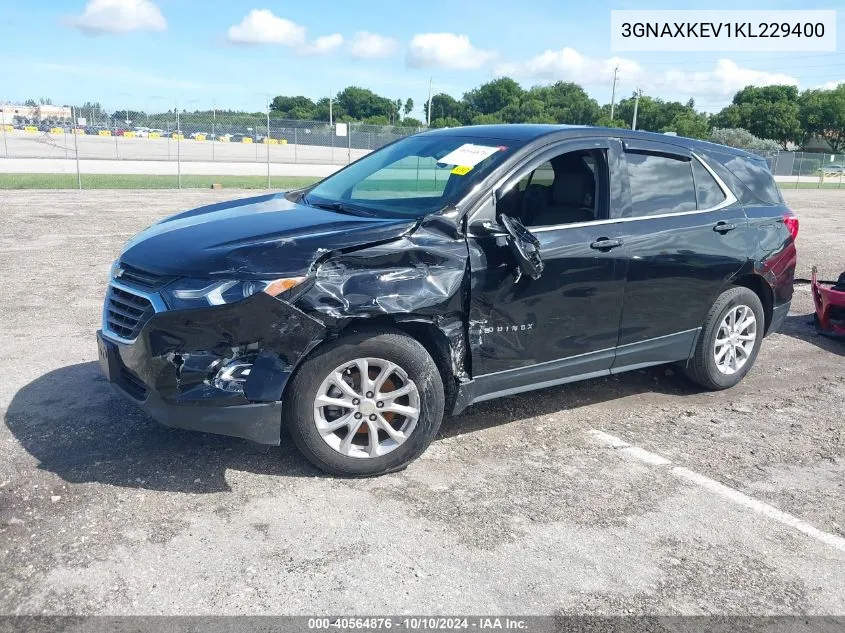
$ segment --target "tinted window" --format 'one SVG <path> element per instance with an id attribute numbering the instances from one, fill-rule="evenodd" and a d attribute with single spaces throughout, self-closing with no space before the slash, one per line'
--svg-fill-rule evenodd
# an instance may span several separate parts
<path id="1" fill-rule="evenodd" d="M 633 208 L 632 213 L 634 217 L 696 210 L 696 196 L 690 161 L 651 154 L 631 152 L 626 153 Z"/>
<path id="2" fill-rule="evenodd" d="M 500 212 L 520 218 L 525 226 L 531 227 L 546 226 L 555 226 L 595 220 L 601 216 L 600 210 L 604 202 L 603 192 L 607 189 L 607 178 L 606 159 L 603 152 L 596 150 L 578 150 L 558 155 L 526 174 L 498 203 Z"/>
<path id="3" fill-rule="evenodd" d="M 708 209 L 716 206 L 723 202 L 726 198 L 724 193 L 710 173 L 704 167 L 698 160 L 693 160 L 692 163 L 699 209 Z"/>
<path id="4" fill-rule="evenodd" d="M 775 204 L 779 204 L 782 200 L 780 192 L 764 160 L 758 160 L 745 157 L 734 156 L 722 161 L 726 168 L 730 170 L 751 192 L 761 200 Z"/>

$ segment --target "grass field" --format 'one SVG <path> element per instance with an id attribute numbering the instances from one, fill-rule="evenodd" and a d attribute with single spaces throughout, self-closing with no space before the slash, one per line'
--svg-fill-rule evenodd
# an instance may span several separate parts
<path id="1" fill-rule="evenodd" d="M 178 187 L 178 179 L 176 175 L 142 175 L 82 174 L 82 189 L 165 189 Z M 0 174 L 0 189 L 76 189 L 78 185 L 76 174 Z M 267 176 L 226 176 L 182 175 L 181 180 L 181 188 L 210 188 L 213 183 L 220 183 L 225 188 L 248 189 L 267 189 Z M 271 189 L 292 189 L 308 185 L 320 179 L 315 177 L 272 176 L 271 181 Z"/>
<path id="2" fill-rule="evenodd" d="M 778 183 L 780 189 L 828 189 L 843 189 L 845 192 L 845 182 L 835 181 L 837 182 L 826 182 L 822 183 L 812 182 L 805 182 L 795 183 L 782 182 Z"/>
<path id="3" fill-rule="evenodd" d="M 177 175 L 152 175 L 82 174 L 82 189 L 168 189 L 179 187 Z M 78 185 L 76 174 L 48 174 L 29 173 L 25 174 L 0 174 L 0 190 L 51 189 L 76 189 Z M 213 183 L 220 183 L 224 188 L 239 189 L 267 189 L 267 176 L 237 175 L 212 176 L 208 175 L 181 175 L 181 187 L 188 189 L 210 188 Z M 418 191 L 434 193 L 441 190 L 446 181 L 419 180 L 390 179 L 364 182 L 358 191 Z M 271 189 L 292 189 L 305 186 L 317 181 L 320 177 L 271 176 Z M 823 183 L 813 182 L 778 182 L 781 190 L 802 189 L 845 189 L 845 182 L 832 181 Z"/>

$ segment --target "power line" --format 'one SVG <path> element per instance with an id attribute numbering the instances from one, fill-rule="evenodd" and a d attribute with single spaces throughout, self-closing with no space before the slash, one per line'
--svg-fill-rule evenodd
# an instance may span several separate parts
<path id="1" fill-rule="evenodd" d="M 729 60 L 738 63 L 753 62 L 758 62 L 762 63 L 774 61 L 791 60 L 805 59 L 835 56 L 843 56 L 845 53 L 826 53 L 801 56 L 795 56 L 768 58 L 757 58 L 731 59 Z M 661 65 L 679 65 L 677 61 L 659 61 L 653 62 L 649 61 L 637 62 L 646 65 L 654 66 Z M 717 60 L 698 60 L 694 61 L 687 61 L 682 64 L 684 66 L 714 64 Z"/>

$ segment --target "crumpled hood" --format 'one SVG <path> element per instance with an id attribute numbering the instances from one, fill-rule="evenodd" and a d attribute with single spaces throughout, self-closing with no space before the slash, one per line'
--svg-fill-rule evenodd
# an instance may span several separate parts
<path id="1" fill-rule="evenodd" d="M 120 258 L 126 264 L 167 275 L 202 277 L 250 277 L 295 275 L 306 271 L 322 253 L 399 237 L 414 227 L 416 220 L 367 218 L 348 215 L 290 202 L 282 192 L 209 205 L 175 215 L 145 229 L 126 244 Z"/>

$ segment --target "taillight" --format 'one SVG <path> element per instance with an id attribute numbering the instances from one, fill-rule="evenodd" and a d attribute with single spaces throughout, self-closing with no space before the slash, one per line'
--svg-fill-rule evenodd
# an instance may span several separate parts
<path id="1" fill-rule="evenodd" d="M 784 215 L 784 223 L 794 241 L 796 239 L 799 231 L 799 220 L 797 216 L 790 211 Z"/>

